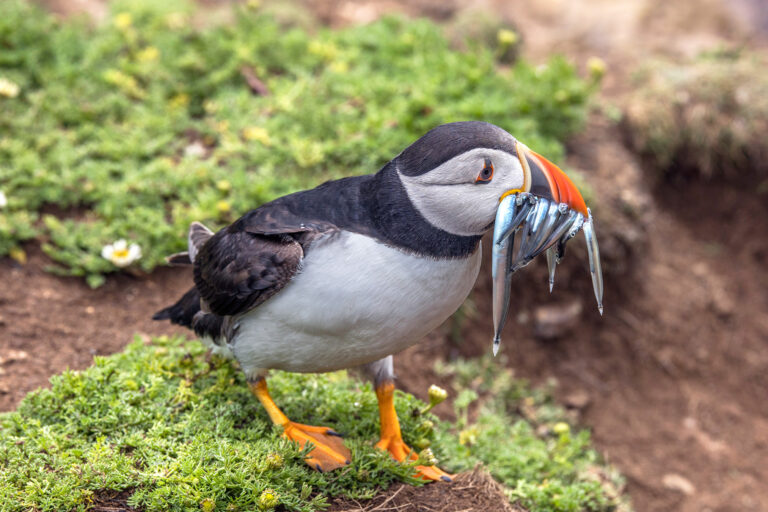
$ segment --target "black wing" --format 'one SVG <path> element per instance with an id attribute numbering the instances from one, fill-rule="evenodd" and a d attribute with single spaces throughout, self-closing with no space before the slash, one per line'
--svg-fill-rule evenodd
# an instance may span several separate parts
<path id="1" fill-rule="evenodd" d="M 194 257 L 194 280 L 205 308 L 216 315 L 225 316 L 238 314 L 258 306 L 281 290 L 298 272 L 307 247 L 314 238 L 338 229 L 328 222 L 308 221 L 298 216 L 285 205 L 278 203 L 272 203 L 250 212 L 228 227 L 218 232 L 205 242 Z"/>
<path id="2" fill-rule="evenodd" d="M 293 238 L 287 235 L 262 235 L 241 231 L 231 232 L 225 229 L 216 234 L 201 248 L 194 261 L 194 282 L 203 302 L 212 313 L 222 316 L 233 315 L 246 311 L 262 303 L 283 288 L 298 271 L 304 253 L 300 244 Z"/>

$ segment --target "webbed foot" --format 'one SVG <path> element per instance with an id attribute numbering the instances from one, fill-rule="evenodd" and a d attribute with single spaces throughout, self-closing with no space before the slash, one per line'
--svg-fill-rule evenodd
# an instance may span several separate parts
<path id="1" fill-rule="evenodd" d="M 306 442 L 311 442 L 313 447 L 305 461 L 312 468 L 322 472 L 331 471 L 349 464 L 351 460 L 351 452 L 344 444 L 339 434 L 327 427 L 304 425 L 290 421 L 283 425 L 284 431 L 284 437 L 297 442 L 303 448 Z"/>
<path id="2" fill-rule="evenodd" d="M 382 438 L 376 445 L 377 449 L 388 451 L 394 459 L 401 462 L 418 460 L 418 454 L 408 447 L 400 437 Z M 415 468 L 417 472 L 414 477 L 429 481 L 444 481 L 448 482 L 452 481 L 453 476 L 433 465 L 429 466 L 417 465 Z"/>

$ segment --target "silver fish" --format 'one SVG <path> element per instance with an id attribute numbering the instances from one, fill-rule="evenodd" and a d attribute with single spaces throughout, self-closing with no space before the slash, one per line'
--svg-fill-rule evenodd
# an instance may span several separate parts
<path id="1" fill-rule="evenodd" d="M 588 210 L 589 217 L 583 224 L 583 230 L 588 252 L 589 265 L 594 291 L 601 317 L 603 312 L 603 280 L 597 240 L 595 235 L 593 218 L 589 209 Z"/>
<path id="2" fill-rule="evenodd" d="M 514 231 L 521 221 L 517 214 L 524 211 L 526 215 L 529 208 L 528 203 L 518 205 L 516 195 L 510 195 L 502 199 L 498 209 L 495 223 L 492 250 L 493 319 L 495 328 L 493 344 L 493 355 L 497 354 L 500 344 L 500 334 L 507 317 L 511 286 L 511 279 L 512 273 L 508 271 L 514 243 Z"/>
<path id="3" fill-rule="evenodd" d="M 551 294 L 553 290 L 555 274 L 557 263 L 558 265 L 557 251 L 556 247 L 551 247 L 546 250 L 546 255 L 548 268 L 549 284 L 549 290 Z"/>
<path id="4" fill-rule="evenodd" d="M 557 204 L 552 201 L 526 193 L 520 193 L 506 197 L 500 202 L 495 221 L 492 252 L 493 300 L 493 317 L 494 325 L 493 354 L 498 354 L 501 332 L 508 317 L 512 275 L 542 252 L 546 252 L 549 274 L 550 293 L 554 287 L 555 268 L 564 255 L 565 244 L 580 231 L 584 231 L 589 257 L 590 271 L 599 310 L 602 315 L 603 281 L 593 219 L 588 209 L 588 218 L 564 204 Z M 517 249 L 513 248 L 518 237 Z M 519 237 L 514 236 L 519 230 Z"/>

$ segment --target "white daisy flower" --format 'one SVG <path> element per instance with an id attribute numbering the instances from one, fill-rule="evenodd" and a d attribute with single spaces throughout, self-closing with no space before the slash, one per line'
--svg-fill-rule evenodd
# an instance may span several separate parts
<path id="1" fill-rule="evenodd" d="M 0 208 L 3 208 L 7 206 L 7 198 L 3 191 L 1 189 L 0 192 Z"/>
<path id="2" fill-rule="evenodd" d="M 101 253 L 102 257 L 108 260 L 118 267 L 122 268 L 127 266 L 139 259 L 142 256 L 141 249 L 136 243 L 128 245 L 125 239 L 120 239 L 113 243 L 104 246 Z"/>
<path id="3" fill-rule="evenodd" d="M 9 98 L 15 98 L 19 93 L 20 89 L 18 85 L 10 80 L 4 77 L 0 77 L 0 95 Z"/>

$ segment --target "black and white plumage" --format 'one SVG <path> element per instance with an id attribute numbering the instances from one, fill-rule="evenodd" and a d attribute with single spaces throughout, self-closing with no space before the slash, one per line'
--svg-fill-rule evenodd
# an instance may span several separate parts
<path id="1" fill-rule="evenodd" d="M 197 223 L 190 232 L 189 254 L 194 266 L 195 286 L 175 305 L 154 315 L 192 328 L 200 335 L 232 351 L 250 377 L 271 368 L 308 372 L 333 370 L 367 363 L 407 347 L 446 319 L 466 299 L 479 270 L 479 240 L 492 223 L 499 197 L 507 190 L 523 187 L 524 176 L 516 153 L 516 140 L 498 127 L 486 123 L 472 122 L 443 125 L 428 133 L 375 174 L 327 182 L 314 189 L 281 197 L 248 213 L 214 235 Z M 496 170 L 495 183 L 477 183 L 477 177 L 489 155 Z M 460 189 L 483 189 L 489 197 L 486 214 L 479 216 L 477 199 Z M 456 221 L 429 222 L 430 218 L 451 215 L 453 209 Z M 456 173 L 456 166 L 465 165 L 468 172 Z M 397 324 L 414 333 L 398 332 Z M 472 218 L 462 226 L 462 216 Z M 329 362 L 322 356 L 334 352 Z"/>
<path id="2" fill-rule="evenodd" d="M 481 260 L 480 237 L 492 227 L 500 199 L 511 192 L 536 192 L 551 197 L 556 194 L 547 170 L 528 160 L 527 149 L 501 128 L 480 121 L 440 125 L 412 144 L 375 174 L 341 179 L 277 199 L 249 212 L 229 226 L 213 234 L 197 222 L 190 230 L 188 254 L 172 256 L 171 261 L 194 264 L 194 287 L 175 304 L 157 313 L 154 319 L 166 319 L 191 328 L 218 351 L 236 358 L 251 381 L 262 378 L 270 368 L 299 372 L 321 372 L 365 365 L 376 378 L 377 385 L 393 380 L 391 355 L 411 346 L 451 315 L 467 297 L 478 275 Z"/>

